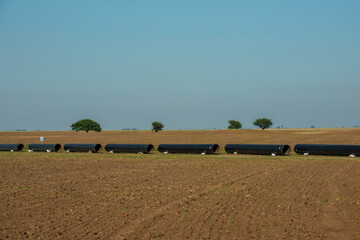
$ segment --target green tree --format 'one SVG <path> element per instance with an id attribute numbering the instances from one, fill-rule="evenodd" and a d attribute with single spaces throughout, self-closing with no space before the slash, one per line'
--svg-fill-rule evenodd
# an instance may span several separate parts
<path id="1" fill-rule="evenodd" d="M 238 121 L 234 120 L 229 120 L 228 122 L 229 124 L 228 129 L 240 129 L 242 128 L 242 124 Z"/>
<path id="2" fill-rule="evenodd" d="M 90 119 L 83 119 L 71 125 L 72 130 L 77 131 L 86 131 L 86 132 L 90 131 L 94 131 L 101 132 L 102 128 L 101 130 L 100 124 Z"/>
<path id="3" fill-rule="evenodd" d="M 259 119 L 256 119 L 253 123 L 254 125 L 259 127 L 263 130 L 270 127 L 270 125 L 271 127 L 273 123 L 272 123 L 271 119 L 263 118 Z"/>
<path id="4" fill-rule="evenodd" d="M 164 126 L 161 122 L 155 121 L 153 122 L 152 123 L 152 131 L 159 132 L 157 131 L 161 131 L 164 127 Z"/>

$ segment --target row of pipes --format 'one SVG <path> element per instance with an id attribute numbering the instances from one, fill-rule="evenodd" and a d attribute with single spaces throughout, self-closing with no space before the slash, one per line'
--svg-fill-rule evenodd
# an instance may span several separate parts
<path id="1" fill-rule="evenodd" d="M 360 145 L 340 145 L 318 144 L 298 144 L 294 146 L 294 151 L 299 154 L 308 155 L 322 155 L 345 156 L 360 156 Z M 230 154 L 245 154 L 268 155 L 288 155 L 291 151 L 291 147 L 287 145 L 251 144 L 227 144 L 225 147 L 225 151 Z M 217 144 L 160 144 L 157 148 L 158 151 L 162 153 L 179 153 L 202 154 L 214 154 L 220 152 L 220 146 Z M 115 153 L 150 153 L 154 151 L 154 145 L 150 144 L 106 144 L 104 149 L 108 152 Z M 67 152 L 85 152 L 98 153 L 102 148 L 101 144 L 85 144 L 71 143 L 69 144 L 64 144 L 64 150 Z M 29 151 L 59 152 L 63 147 L 59 144 L 29 144 L 28 147 Z M 0 144 L 0 151 L 20 151 L 24 149 L 24 144 Z"/>

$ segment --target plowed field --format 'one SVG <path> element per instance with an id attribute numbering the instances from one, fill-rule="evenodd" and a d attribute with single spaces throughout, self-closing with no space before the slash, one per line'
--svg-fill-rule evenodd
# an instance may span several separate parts
<path id="1" fill-rule="evenodd" d="M 152 154 L 116 154 L 104 153 L 96 154 L 59 152 L 55 153 L 0 152 L 0 239 L 228 239 L 360 239 L 360 158 L 289 155 L 285 156 L 229 155 L 223 153 L 216 155 L 164 155 L 156 152 Z M 227 143 L 271 143 L 278 144 L 317 143 L 360 144 L 360 131 L 356 129 L 331 130 L 306 130 L 269 130 L 261 131 L 250 130 L 232 131 L 165 131 L 158 134 L 142 131 L 89 133 L 51 132 L 0 133 L 0 143 L 35 143 L 39 136 L 45 136 L 45 141 L 63 143 L 68 142 L 139 143 L 218 143 L 223 146 Z"/>

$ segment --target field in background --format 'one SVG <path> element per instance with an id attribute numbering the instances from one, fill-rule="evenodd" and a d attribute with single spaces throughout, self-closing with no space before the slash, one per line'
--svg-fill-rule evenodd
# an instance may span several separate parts
<path id="1" fill-rule="evenodd" d="M 289 156 L 267 156 L 222 154 L 216 155 L 156 154 L 126 154 L 52 153 L 0 152 L 0 239 L 213 239 L 360 239 L 360 158 L 321 156 L 305 156 L 293 154 Z M 100 133 L 68 132 L 0 132 L 0 143 L 34 143 L 43 135 L 47 143 L 85 142 L 114 143 L 152 143 L 156 145 L 163 143 L 219 143 L 222 147 L 227 143 L 254 143 L 289 144 L 293 147 L 297 143 L 360 144 L 360 129 L 279 129 L 269 130 L 165 131 L 158 133 L 147 131 L 105 131 Z"/>
<path id="2" fill-rule="evenodd" d="M 0 143 L 21 143 L 26 144 L 35 143 L 39 143 L 40 136 L 46 137 L 44 143 L 59 143 L 63 145 L 65 143 L 99 143 L 104 146 L 108 143 L 144 143 L 157 145 L 163 143 L 218 143 L 223 148 L 228 143 L 269 144 L 289 144 L 293 148 L 296 143 L 341 144 L 360 144 L 360 128 L 336 128 L 334 129 L 278 129 L 256 130 L 215 130 L 171 131 L 151 132 L 150 130 L 146 131 L 120 131 L 86 132 L 61 131 L 9 132 L 0 132 Z"/>

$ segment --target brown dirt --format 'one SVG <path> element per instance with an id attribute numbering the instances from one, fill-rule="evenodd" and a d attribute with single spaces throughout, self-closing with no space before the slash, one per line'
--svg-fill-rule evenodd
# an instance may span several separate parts
<path id="1" fill-rule="evenodd" d="M 52 153 L 0 152 L 0 239 L 186 239 L 360 239 L 360 163 L 358 158 L 290 155 L 283 156 L 217 155 L 202 155 L 122 154 Z M 299 139 L 305 143 L 318 143 L 359 144 L 359 129 L 348 129 L 341 131 L 320 129 L 324 133 L 313 135 L 297 133 L 303 130 L 241 131 L 177 131 L 154 133 L 141 131 L 135 132 L 103 132 L 100 139 L 96 133 L 46 132 L 0 133 L 0 142 L 8 142 L 11 138 L 14 142 L 31 143 L 40 136 L 63 143 L 69 140 L 88 142 L 99 141 L 103 143 L 128 141 L 158 144 L 171 142 L 176 143 L 202 142 L 227 143 L 271 143 L 287 143 L 293 146 Z"/>

